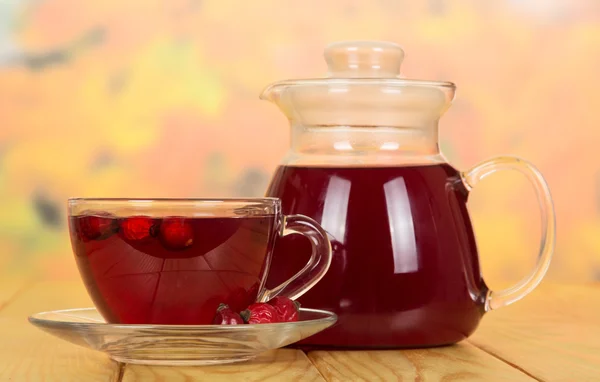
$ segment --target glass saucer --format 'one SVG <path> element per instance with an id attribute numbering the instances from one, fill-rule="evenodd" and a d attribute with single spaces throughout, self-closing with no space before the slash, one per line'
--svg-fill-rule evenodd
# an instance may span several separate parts
<path id="1" fill-rule="evenodd" d="M 84 308 L 37 313 L 29 317 L 29 321 L 35 326 L 62 339 L 87 348 L 102 351 L 118 362 L 157 365 L 206 365 L 239 362 L 251 359 L 265 351 L 282 347 L 301 340 L 317 333 L 333 325 L 337 320 L 337 316 L 331 312 L 313 309 L 300 308 L 299 321 L 282 323 L 245 325 L 141 325 L 107 324 L 95 308 Z"/>

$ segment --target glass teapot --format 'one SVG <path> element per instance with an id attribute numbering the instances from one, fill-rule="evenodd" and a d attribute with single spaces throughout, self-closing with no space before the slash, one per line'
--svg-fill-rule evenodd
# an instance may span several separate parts
<path id="1" fill-rule="evenodd" d="M 330 74 L 327 78 L 281 81 L 268 86 L 260 97 L 274 103 L 285 113 L 291 124 L 291 147 L 270 183 L 266 196 L 282 198 L 283 213 L 308 215 L 319 222 L 328 233 L 333 248 L 333 258 L 329 271 L 317 286 L 298 299 L 304 306 L 335 311 L 340 317 L 335 326 L 300 343 L 303 347 L 358 348 L 418 347 L 450 344 L 463 340 L 475 330 L 484 313 L 515 302 L 533 290 L 545 275 L 553 253 L 555 238 L 555 222 L 552 202 L 548 187 L 538 170 L 526 161 L 511 157 L 501 157 L 486 161 L 464 172 L 453 169 L 438 150 L 438 120 L 451 104 L 456 89 L 453 83 L 403 79 L 399 74 L 404 53 L 398 45 L 385 42 L 352 41 L 332 44 L 324 51 Z M 511 288 L 500 291 L 490 291 L 481 276 L 475 239 L 466 205 L 468 195 L 481 179 L 499 170 L 515 170 L 524 174 L 534 187 L 541 207 L 542 237 L 536 267 L 526 278 Z M 292 276 L 306 264 L 311 252 L 309 242 L 301 238 L 289 237 L 278 242 L 275 249 L 267 286 L 279 284 Z"/>

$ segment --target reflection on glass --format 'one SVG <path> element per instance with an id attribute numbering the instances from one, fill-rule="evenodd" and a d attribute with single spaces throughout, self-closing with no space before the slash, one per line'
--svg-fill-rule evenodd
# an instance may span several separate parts
<path id="1" fill-rule="evenodd" d="M 349 197 L 351 185 L 350 181 L 336 176 L 330 178 L 325 194 L 325 199 L 321 224 L 323 228 L 339 242 L 344 244 L 345 240 L 346 221 Z"/>
<path id="2" fill-rule="evenodd" d="M 406 185 L 403 177 L 398 177 L 384 184 L 384 188 L 391 239 L 394 264 L 394 274 L 416 272 L 419 268 L 412 212 L 411 211 Z"/>
<path id="3" fill-rule="evenodd" d="M 338 141 L 340 142 L 335 142 L 333 145 L 335 150 L 342 151 L 349 151 L 353 149 L 352 145 L 347 141 Z"/>

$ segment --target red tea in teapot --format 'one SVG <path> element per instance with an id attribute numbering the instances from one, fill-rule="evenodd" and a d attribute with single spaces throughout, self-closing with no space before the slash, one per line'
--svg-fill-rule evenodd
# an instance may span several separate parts
<path id="1" fill-rule="evenodd" d="M 268 195 L 281 198 L 283 213 L 302 214 L 312 217 L 328 232 L 333 250 L 332 264 L 324 278 L 300 299 L 305 307 L 334 310 L 339 316 L 336 326 L 303 341 L 304 346 L 338 348 L 385 348 L 422 347 L 454 343 L 468 337 L 476 328 L 483 312 L 503 307 L 520 299 L 537 286 L 548 269 L 555 242 L 555 222 L 551 196 L 543 177 L 535 167 L 522 159 L 504 156 L 485 161 L 464 172 L 459 172 L 449 165 L 440 151 L 438 131 L 440 118 L 450 106 L 455 94 L 455 86 L 452 82 L 411 79 L 399 73 L 405 52 L 395 43 L 370 41 L 347 41 L 330 44 L 323 53 L 328 67 L 328 77 L 278 81 L 263 89 L 261 98 L 273 102 L 286 115 L 291 127 L 290 146 L 268 190 Z M 515 286 L 499 291 L 489 291 L 480 274 L 476 245 L 466 205 L 468 193 L 486 176 L 501 170 L 515 170 L 526 176 L 536 191 L 542 220 L 542 232 L 536 267 Z M 290 237 L 277 241 L 268 283 L 278 282 L 301 269 L 310 251 L 308 241 Z"/>
<path id="2" fill-rule="evenodd" d="M 329 271 L 316 286 L 299 299 L 303 306 L 334 311 L 340 316 L 337 325 L 304 341 L 304 345 L 339 347 L 432 346 L 452 343 L 462 340 L 475 330 L 483 311 L 483 303 L 487 289 L 480 275 L 477 252 L 470 221 L 465 206 L 467 193 L 456 170 L 447 164 L 392 167 L 304 167 L 282 166 L 276 171 L 267 195 L 281 198 L 284 214 L 302 214 L 312 217 L 328 232 L 333 250 L 333 259 Z M 277 284 L 294 274 L 305 264 L 310 252 L 309 242 L 297 236 L 277 240 L 267 286 Z"/>

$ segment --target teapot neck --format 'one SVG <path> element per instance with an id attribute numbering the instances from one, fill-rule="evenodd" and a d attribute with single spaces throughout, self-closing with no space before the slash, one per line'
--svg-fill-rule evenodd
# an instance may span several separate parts
<path id="1" fill-rule="evenodd" d="M 320 165 L 343 166 L 388 166 L 426 164 L 433 164 L 446 162 L 439 150 L 438 139 L 438 121 L 436 120 L 424 125 L 407 127 L 363 126 L 325 126 L 305 125 L 296 123 L 292 123 L 291 146 L 284 164 L 289 165 L 306 165 L 315 166 Z"/>

